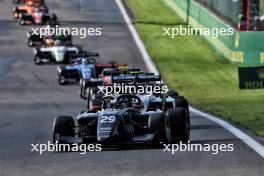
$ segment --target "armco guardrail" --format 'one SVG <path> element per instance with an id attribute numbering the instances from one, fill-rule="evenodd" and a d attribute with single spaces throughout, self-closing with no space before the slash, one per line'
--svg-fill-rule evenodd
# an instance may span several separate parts
<path id="1" fill-rule="evenodd" d="M 239 22 L 239 17 L 241 5 L 241 0 L 194 0 L 196 1 L 200 4 L 202 4 L 215 13 L 229 22 L 233 24 L 238 24 Z"/>
<path id="2" fill-rule="evenodd" d="M 230 36 L 219 36 L 218 38 L 214 38 L 211 36 L 204 36 L 213 48 L 214 48 L 222 55 L 228 59 L 232 62 L 250 65 L 264 65 L 264 47 L 263 43 L 264 39 L 264 32 L 243 32 L 235 31 L 234 35 Z M 188 2 L 190 2 L 189 7 L 189 24 L 194 27 L 201 28 L 228 28 L 232 27 L 225 23 L 217 17 L 211 12 L 207 9 L 196 2 L 192 0 L 162 0 L 168 4 L 171 4 L 171 6 L 178 14 L 182 19 L 187 19 L 187 14 Z"/>

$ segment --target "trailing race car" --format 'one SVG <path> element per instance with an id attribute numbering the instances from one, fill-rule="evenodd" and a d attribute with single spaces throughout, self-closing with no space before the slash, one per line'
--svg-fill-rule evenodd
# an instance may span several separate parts
<path id="1" fill-rule="evenodd" d="M 26 3 L 27 4 L 20 5 L 14 8 L 13 11 L 13 18 L 15 19 L 19 19 L 19 23 L 22 25 L 31 24 L 37 24 L 41 25 L 46 24 L 57 24 L 57 18 L 56 14 L 49 14 L 49 9 L 45 6 L 35 6 L 34 4 Z"/>
<path id="2" fill-rule="evenodd" d="M 99 56 L 99 53 L 95 53 L 89 52 L 85 51 L 87 52 L 83 52 L 76 54 L 72 54 L 70 57 L 71 60 L 73 60 L 73 63 L 69 65 L 63 66 L 58 66 L 57 69 L 57 78 L 58 84 L 63 85 L 67 84 L 69 80 L 73 80 L 78 81 L 82 79 L 83 80 L 89 80 L 94 77 L 95 73 L 94 74 L 95 69 L 96 59 L 94 58 Z"/>
<path id="3" fill-rule="evenodd" d="M 111 74 L 116 72 L 118 73 L 122 72 L 122 73 L 128 70 L 129 70 L 127 64 L 118 63 L 114 62 L 109 62 L 111 63 L 96 63 L 96 64 L 94 68 L 94 77 L 91 79 L 81 79 L 80 84 L 80 97 L 84 99 L 88 98 L 87 97 L 87 89 L 88 87 L 92 87 L 104 84 L 111 84 Z"/>
<path id="4" fill-rule="evenodd" d="M 84 112 L 77 116 L 76 121 L 76 125 L 73 118 L 69 116 L 59 116 L 54 120 L 53 131 L 53 142 L 61 144 L 86 143 L 100 143 L 104 145 L 111 145 L 129 143 L 149 143 L 153 144 L 168 143 L 176 143 L 180 141 L 187 142 L 190 136 L 190 122 L 187 110 L 183 107 L 177 107 L 168 109 L 166 112 L 158 108 L 154 111 L 149 111 L 148 108 L 149 105 L 145 99 L 144 104 L 141 98 L 135 95 L 127 94 L 129 95 L 111 96 L 103 97 L 102 111 L 93 112 L 93 111 Z"/>
<path id="5" fill-rule="evenodd" d="M 41 37 L 42 36 L 38 34 L 34 34 L 34 32 L 32 31 L 30 31 L 27 33 L 28 41 L 27 43 L 29 47 L 31 47 L 43 45 L 50 46 L 54 45 L 55 41 L 60 41 L 66 45 L 72 45 L 72 36 L 70 35 L 48 35 Z"/>
<path id="6" fill-rule="evenodd" d="M 56 41 L 54 45 L 52 46 L 42 46 L 38 48 L 34 48 L 33 51 L 34 54 L 33 59 L 34 63 L 37 64 L 37 65 L 42 63 L 43 62 L 54 62 L 64 64 L 69 64 L 70 62 L 70 55 L 73 54 L 78 53 L 82 51 L 82 49 L 80 46 L 74 45 L 69 46 L 61 43 L 60 41 Z"/>
<path id="7" fill-rule="evenodd" d="M 93 79 L 88 82 L 86 82 L 84 92 L 85 90 L 85 97 L 82 99 L 86 99 L 86 104 L 88 109 L 91 110 L 100 110 L 101 105 L 102 101 L 101 100 L 104 95 L 99 89 L 98 86 L 103 86 L 101 90 L 105 91 L 104 86 L 109 86 L 117 83 L 118 84 L 122 84 L 128 86 L 128 85 L 132 85 L 136 87 L 140 84 L 144 83 L 143 86 L 153 84 L 158 81 L 160 82 L 161 81 L 161 77 L 160 75 L 156 75 L 153 73 L 145 73 L 139 69 L 128 69 L 124 70 L 116 69 L 105 69 L 102 74 L 103 75 L 103 79 Z"/>

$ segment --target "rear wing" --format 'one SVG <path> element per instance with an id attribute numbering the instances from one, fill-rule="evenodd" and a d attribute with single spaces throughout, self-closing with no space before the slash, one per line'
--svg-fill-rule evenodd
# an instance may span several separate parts
<path id="1" fill-rule="evenodd" d="M 98 63 L 95 65 L 95 69 L 96 77 L 98 77 L 101 73 L 102 75 L 103 70 L 107 68 L 114 68 L 123 69 L 127 69 L 128 67 L 128 65 L 127 64 L 123 64 L 114 62 L 111 62 L 107 63 Z"/>
<path id="2" fill-rule="evenodd" d="M 86 59 L 88 62 L 88 63 L 92 64 L 96 64 L 96 58 L 94 58 L 99 56 L 99 53 L 95 53 L 86 51 L 85 52 L 75 53 L 70 53 L 69 59 L 70 57 L 70 62 L 71 64 L 76 63 L 81 63 L 82 59 Z"/>
<path id="3" fill-rule="evenodd" d="M 114 73 L 114 75 L 127 74 L 134 74 L 132 75 L 140 74 L 144 74 L 144 72 L 139 69 L 127 69 L 126 67 L 124 68 L 107 68 L 103 70 L 103 75 L 111 75 L 111 77 Z"/>
<path id="4" fill-rule="evenodd" d="M 161 81 L 162 80 L 160 75 L 156 75 L 153 73 L 145 73 L 143 74 L 118 74 L 120 75 L 114 74 L 112 76 L 112 82 L 115 83 L 145 83 Z"/>

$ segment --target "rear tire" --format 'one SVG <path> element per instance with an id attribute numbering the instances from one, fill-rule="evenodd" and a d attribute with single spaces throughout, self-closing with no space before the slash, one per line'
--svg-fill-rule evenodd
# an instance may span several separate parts
<path id="1" fill-rule="evenodd" d="M 177 143 L 181 141 L 183 142 L 187 142 L 189 140 L 190 134 L 190 124 L 189 126 L 188 121 L 187 110 L 184 108 L 176 108 L 172 109 L 169 109 L 166 114 L 165 119 L 165 125 L 166 139 L 166 143 L 173 144 L 173 143 Z"/>
<path id="2" fill-rule="evenodd" d="M 58 140 L 60 135 L 61 136 L 69 136 L 74 137 L 75 135 L 75 131 L 74 127 L 75 127 L 74 119 L 70 116 L 59 116 L 54 120 L 53 129 L 53 141 L 54 145 Z"/>
<path id="3" fill-rule="evenodd" d="M 84 99 L 85 101 L 87 99 L 86 86 L 86 81 L 81 78 L 80 81 L 80 90 L 79 95 L 80 93 L 80 98 Z"/>
<path id="4" fill-rule="evenodd" d="M 178 92 L 174 91 L 169 91 L 168 90 L 167 95 L 174 99 L 178 97 L 179 96 Z"/>
<path id="5" fill-rule="evenodd" d="M 59 85 L 67 85 L 67 83 L 68 83 L 66 79 L 59 75 L 58 76 L 57 81 Z"/>
<path id="6" fill-rule="evenodd" d="M 25 20 L 24 20 L 21 18 L 20 17 L 19 24 L 21 25 L 25 25 Z"/>
<path id="7" fill-rule="evenodd" d="M 57 83 L 60 85 L 66 85 L 68 83 L 67 79 L 64 78 L 61 74 L 63 70 L 63 68 L 59 67 L 58 66 L 57 75 Z"/>

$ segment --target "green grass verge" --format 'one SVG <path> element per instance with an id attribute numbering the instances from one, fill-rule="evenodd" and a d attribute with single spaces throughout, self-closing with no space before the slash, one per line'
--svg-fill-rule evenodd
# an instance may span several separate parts
<path id="1" fill-rule="evenodd" d="M 230 64 L 213 50 L 204 39 L 198 36 L 178 36 L 173 39 L 163 36 L 163 28 L 169 24 L 175 27 L 180 26 L 176 24 L 184 23 L 177 15 L 160 0 L 126 0 L 136 18 L 135 25 L 141 37 L 145 44 L 147 49 L 164 78 L 168 86 L 172 89 L 176 90 L 188 98 L 191 103 L 195 106 L 205 110 L 228 118 L 253 130 L 260 135 L 264 135 L 264 90 L 239 90 L 238 85 L 237 65 Z"/>

